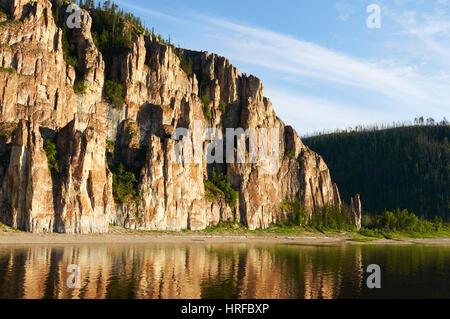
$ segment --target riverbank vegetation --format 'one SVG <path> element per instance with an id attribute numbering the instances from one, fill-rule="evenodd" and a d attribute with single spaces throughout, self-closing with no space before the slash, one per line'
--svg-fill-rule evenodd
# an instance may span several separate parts
<path id="1" fill-rule="evenodd" d="M 372 216 L 364 216 L 361 230 L 357 231 L 351 214 L 347 208 L 326 207 L 318 211 L 308 220 L 304 211 L 304 207 L 296 201 L 287 201 L 282 203 L 282 207 L 290 211 L 296 212 L 291 217 L 282 219 L 279 223 L 274 223 L 265 229 L 250 230 L 240 223 L 233 221 L 222 221 L 216 226 L 209 227 L 204 230 L 193 232 L 196 233 L 203 233 L 239 235 L 282 235 L 296 236 L 304 234 L 320 234 L 326 236 L 348 236 L 352 241 L 361 242 L 368 242 L 380 239 L 398 240 L 416 238 L 450 238 L 450 223 L 444 223 L 442 219 L 437 218 L 433 221 L 428 221 L 420 218 L 406 210 L 398 210 L 394 212 L 387 211 L 383 214 Z M 192 231 L 185 230 L 186 233 L 192 233 Z"/>
<path id="2" fill-rule="evenodd" d="M 9 226 L 4 224 L 1 221 L 0 224 L 0 232 L 24 232 L 20 230 Z"/>
<path id="3" fill-rule="evenodd" d="M 225 235 L 236 235 L 283 236 L 323 235 L 324 236 L 341 236 L 348 237 L 350 241 L 361 242 L 369 242 L 381 239 L 398 240 L 434 238 L 450 238 L 450 224 L 445 224 L 441 231 L 433 231 L 425 233 L 398 231 L 381 231 L 383 230 L 370 231 L 363 229 L 360 231 L 352 231 L 348 232 L 335 230 L 320 231 L 311 227 L 289 226 L 278 224 L 272 224 L 266 229 L 262 229 L 250 230 L 238 222 L 222 221 L 218 225 L 209 227 L 204 230 L 196 231 L 183 230 L 184 233 L 212 234 Z"/>

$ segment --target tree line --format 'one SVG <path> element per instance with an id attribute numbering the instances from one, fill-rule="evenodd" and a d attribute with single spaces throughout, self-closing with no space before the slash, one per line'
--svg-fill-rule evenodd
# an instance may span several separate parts
<path id="1" fill-rule="evenodd" d="M 437 216 L 442 218 L 446 221 L 450 221 L 450 146 L 449 142 L 450 132 L 450 127 L 446 119 L 438 123 L 430 120 L 426 120 L 422 117 L 415 120 L 416 125 L 379 129 L 375 127 L 355 130 L 337 131 L 333 133 L 308 137 L 303 139 L 304 143 L 312 149 L 322 155 L 329 167 L 334 180 L 338 185 L 343 198 L 348 198 L 356 193 L 360 193 L 365 213 L 378 214 L 399 209 L 406 209 L 420 217 L 432 220 Z"/>

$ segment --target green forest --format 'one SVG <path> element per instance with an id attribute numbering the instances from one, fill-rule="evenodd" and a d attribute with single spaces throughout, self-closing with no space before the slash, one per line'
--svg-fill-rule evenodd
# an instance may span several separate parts
<path id="1" fill-rule="evenodd" d="M 337 183 L 343 199 L 348 199 L 358 192 L 361 196 L 364 213 L 371 215 L 402 209 L 406 209 L 419 217 L 435 221 L 435 216 L 448 222 L 450 218 L 450 181 L 449 177 L 450 159 L 450 126 L 446 120 L 439 123 L 429 120 L 427 126 L 423 120 L 416 120 L 416 125 L 403 126 L 381 129 L 377 127 L 361 128 L 349 131 L 338 131 L 333 133 L 321 134 L 303 139 L 304 143 L 322 156 L 330 169 L 333 180 Z"/>

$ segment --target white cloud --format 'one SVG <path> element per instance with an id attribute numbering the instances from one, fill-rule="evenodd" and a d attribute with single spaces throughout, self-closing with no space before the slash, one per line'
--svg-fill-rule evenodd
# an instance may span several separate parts
<path id="1" fill-rule="evenodd" d="M 381 119 L 375 110 L 364 110 L 357 106 L 351 105 L 322 97 L 305 94 L 297 92 L 293 93 L 280 87 L 274 87 L 266 90 L 267 95 L 271 98 L 278 116 L 288 124 L 294 126 L 301 135 L 331 128 L 345 128 L 349 126 L 356 126 L 362 124 L 371 124 L 375 121 Z M 363 118 L 371 120 L 364 122 Z"/>
<path id="2" fill-rule="evenodd" d="M 310 42 L 302 41 L 289 36 L 258 28 L 249 27 L 222 20 L 205 17 L 200 17 L 209 23 L 226 30 L 219 36 L 226 45 L 233 58 L 238 59 L 247 63 L 289 74 L 317 79 L 329 83 L 354 87 L 376 92 L 385 96 L 401 100 L 408 96 L 424 102 L 431 101 L 431 97 L 417 85 L 405 78 L 400 76 L 388 69 L 379 68 L 373 63 L 322 47 Z"/>

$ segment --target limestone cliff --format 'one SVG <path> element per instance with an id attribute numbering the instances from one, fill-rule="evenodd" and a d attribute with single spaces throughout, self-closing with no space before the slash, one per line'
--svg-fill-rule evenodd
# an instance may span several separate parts
<path id="1" fill-rule="evenodd" d="M 289 198 L 303 202 L 309 215 L 322 206 L 342 203 L 339 193 L 322 158 L 304 145 L 293 128 L 284 124 L 276 115 L 269 99 L 265 97 L 262 83 L 258 78 L 242 74 L 225 58 L 205 52 L 178 50 L 149 34 L 139 34 L 132 39 L 132 48 L 114 57 L 110 72 L 124 88 L 124 104 L 119 108 L 107 103 L 102 96 L 106 73 L 105 63 L 90 34 L 92 20 L 87 11 L 82 10 L 81 27 L 72 32 L 77 50 L 78 65 L 76 70 L 64 60 L 63 33 L 54 20 L 51 1 L 45 0 L 0 0 L 0 5 L 9 19 L 0 24 L 0 120 L 3 126 L 13 127 L 9 135 L 0 139 L 0 177 L 1 220 L 7 224 L 33 232 L 64 232 L 77 233 L 106 232 L 110 223 L 138 229 L 161 230 L 202 229 L 223 220 L 238 220 L 251 229 L 267 227 L 284 216 L 279 204 Z M 207 163 L 205 159 L 200 162 L 176 162 L 172 155 L 181 147 L 194 141 L 198 122 L 202 137 L 209 125 L 225 135 L 225 128 L 275 128 L 279 134 L 276 143 L 279 151 L 271 161 L 247 161 L 243 163 Z M 213 171 L 226 175 L 239 194 L 236 208 L 220 196 L 213 199 L 206 195 L 204 180 L 210 179 Z M 135 196 L 113 200 L 113 171 L 120 163 L 135 173 Z M 47 141 L 54 142 L 58 156 L 53 173 L 42 148 Z M 176 141 L 171 134 L 179 128 L 186 128 L 190 134 Z M 81 81 L 86 84 L 85 92 L 76 94 L 72 86 Z M 199 146 L 201 152 L 206 153 L 212 148 L 207 137 Z M 223 137 L 224 148 L 236 149 L 235 141 Z M 181 59 L 192 61 L 192 73 L 183 69 Z M 193 158 L 198 156 L 195 147 L 182 156 Z M 53 3 L 65 8 L 62 1 Z M 211 115 L 205 117 L 205 107 Z"/>

